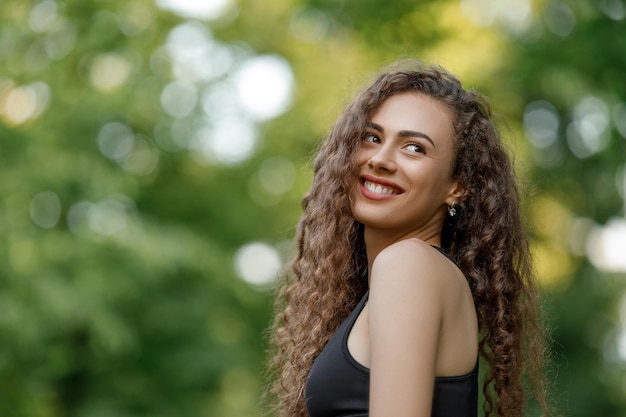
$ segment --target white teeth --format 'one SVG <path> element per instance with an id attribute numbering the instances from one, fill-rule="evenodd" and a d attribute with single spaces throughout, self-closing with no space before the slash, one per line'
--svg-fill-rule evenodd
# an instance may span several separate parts
<path id="1" fill-rule="evenodd" d="M 370 191 L 379 194 L 387 195 L 391 194 L 395 194 L 395 190 L 391 188 L 385 187 L 379 184 L 377 184 L 367 181 L 364 182 L 364 187 Z"/>

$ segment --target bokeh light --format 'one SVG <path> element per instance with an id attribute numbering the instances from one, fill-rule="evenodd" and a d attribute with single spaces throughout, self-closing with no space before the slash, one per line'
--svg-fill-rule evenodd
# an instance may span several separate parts
<path id="1" fill-rule="evenodd" d="M 151 174 L 157 169 L 159 161 L 159 154 L 145 138 L 139 138 L 134 141 L 132 149 L 125 157 L 121 163 L 122 168 L 126 171 L 134 175 L 141 176 L 145 176 Z"/>
<path id="2" fill-rule="evenodd" d="M 610 18 L 614 20 L 623 20 L 626 16 L 626 7 L 622 0 L 600 0 L 600 6 L 603 12 Z"/>
<path id="3" fill-rule="evenodd" d="M 91 62 L 89 72 L 89 78 L 91 83 L 94 87 L 102 92 L 108 93 L 116 91 L 124 85 L 128 80 L 133 70 L 132 63 L 122 54 L 112 52 L 95 55 Z"/>
<path id="4" fill-rule="evenodd" d="M 221 17 L 234 8 L 235 4 L 234 0 L 156 0 L 156 4 L 163 9 L 169 10 L 183 17 L 195 19 L 215 20 Z"/>
<path id="5" fill-rule="evenodd" d="M 123 33 L 128 36 L 135 36 L 147 29 L 154 23 L 155 13 L 154 9 L 148 4 L 142 1 L 134 0 L 127 3 L 120 15 L 120 28 Z"/>
<path id="6" fill-rule="evenodd" d="M 132 149 L 135 138 L 134 134 L 130 128 L 124 124 L 119 122 L 112 122 L 103 126 L 100 130 L 97 138 L 98 146 L 102 154 L 106 157 L 116 161 L 121 161 Z"/>
<path id="7" fill-rule="evenodd" d="M 595 267 L 601 270 L 611 272 L 626 272 L 626 258 L 624 250 L 626 247 L 626 220 L 623 218 L 611 218 L 605 226 L 596 226 L 591 230 L 587 243 L 587 254 L 590 260 Z"/>
<path id="8" fill-rule="evenodd" d="M 256 147 L 259 133 L 255 125 L 249 120 L 240 116 L 233 115 L 224 118 L 214 123 L 208 123 L 203 125 L 195 132 L 191 146 L 197 156 L 199 161 L 214 164 L 226 164 L 228 165 L 240 163 L 250 157 L 253 153 Z"/>
<path id="9" fill-rule="evenodd" d="M 26 69 L 30 71 L 43 68 L 47 65 L 46 58 L 58 60 L 66 56 L 73 50 L 76 40 L 76 30 L 74 24 L 62 15 L 63 7 L 53 0 L 45 0 L 36 3 L 31 10 L 28 19 L 28 26 L 34 33 L 43 35 L 43 39 L 33 42 L 25 56 Z M 34 65 L 38 68 L 31 68 L 27 65 Z"/>
<path id="10" fill-rule="evenodd" d="M 60 60 L 69 54 L 73 49 L 75 45 L 77 36 L 75 26 L 71 22 L 64 18 L 60 18 L 56 20 L 54 27 L 47 33 L 44 40 L 44 47 L 47 54 L 51 59 Z"/>
<path id="11" fill-rule="evenodd" d="M 532 153 L 534 160 L 539 166 L 548 168 L 555 166 L 562 162 L 564 155 L 564 150 L 562 145 L 559 141 L 560 125 L 560 119 L 557 109 L 549 102 L 545 100 L 538 100 L 530 103 L 525 107 L 523 117 L 523 126 L 526 137 L 533 146 Z"/>
<path id="12" fill-rule="evenodd" d="M 564 38 L 570 36 L 576 25 L 576 16 L 570 7 L 566 4 L 560 1 L 549 1 L 546 5 L 543 11 L 543 15 L 544 21 L 549 30 L 558 36 Z"/>
<path id="13" fill-rule="evenodd" d="M 558 137 L 559 129 L 559 117 L 556 108 L 550 103 L 544 100 L 530 102 L 525 108 L 523 118 L 525 132 L 527 137 L 534 147 L 541 149 L 546 148 L 554 144 Z"/>
<path id="14" fill-rule="evenodd" d="M 234 52 L 231 48 L 214 39 L 208 27 L 192 21 L 183 23 L 173 28 L 168 34 L 164 48 L 171 61 L 173 75 L 178 79 L 190 82 L 206 82 L 217 79 L 227 73 L 231 68 L 234 62 Z"/>
<path id="15" fill-rule="evenodd" d="M 609 113 L 607 105 L 601 99 L 594 97 L 586 97 L 576 104 L 573 114 L 573 120 L 567 128 L 567 142 L 572 153 L 577 157 L 581 159 L 586 158 L 603 150 L 607 147 L 610 139 L 609 122 Z"/>
<path id="16" fill-rule="evenodd" d="M 259 170 L 259 178 L 261 186 L 269 193 L 278 195 L 283 194 L 290 190 L 295 181 L 296 172 L 295 167 L 289 159 L 281 156 L 274 156 L 264 160 Z"/>
<path id="17" fill-rule="evenodd" d="M 71 206 L 68 211 L 66 220 L 69 230 L 77 236 L 86 236 L 90 231 L 87 218 L 89 212 L 94 205 L 94 204 L 88 201 L 80 201 Z"/>
<path id="18" fill-rule="evenodd" d="M 197 90 L 193 84 L 182 81 L 174 81 L 164 87 L 160 97 L 160 102 L 164 111 L 171 116 L 178 119 L 188 116 L 195 108 L 197 101 Z"/>
<path id="19" fill-rule="evenodd" d="M 11 125 L 19 125 L 38 117 L 48 109 L 51 95 L 49 86 L 45 83 L 39 81 L 17 87 L 12 80 L 0 80 L 0 116 Z"/>
<path id="20" fill-rule="evenodd" d="M 98 234 L 108 236 L 119 234 L 125 231 L 129 225 L 130 220 L 129 217 L 135 210 L 135 204 L 133 200 L 126 196 L 118 194 L 93 204 L 82 207 L 87 208 L 86 215 L 86 220 L 90 229 Z"/>
<path id="21" fill-rule="evenodd" d="M 278 251 L 268 244 L 261 242 L 251 242 L 242 246 L 236 253 L 234 259 L 234 264 L 237 274 L 246 282 L 252 285 L 263 287 L 268 285 L 276 279 L 281 268 L 282 264 Z"/>
<path id="22" fill-rule="evenodd" d="M 244 62 L 233 77 L 237 93 L 243 109 L 255 120 L 267 120 L 275 117 L 285 112 L 291 104 L 294 85 L 294 79 L 289 64 L 285 59 L 275 55 L 253 57 Z"/>
<path id="23" fill-rule="evenodd" d="M 33 197 L 30 204 L 30 214 L 32 221 L 40 227 L 48 229 L 56 226 L 59 220 L 61 212 L 61 203 L 57 194 L 52 191 L 42 191 Z"/>
<path id="24" fill-rule="evenodd" d="M 509 0 L 505 1 L 491 0 L 460 0 L 460 9 L 465 16 L 475 25 L 481 27 L 487 27 L 499 22 L 505 29 L 515 32 L 521 32 L 528 29 L 532 22 L 533 13 L 531 0 Z"/>
<path id="25" fill-rule="evenodd" d="M 35 32 L 42 33 L 52 29 L 52 28 L 59 17 L 58 10 L 58 4 L 52 0 L 43 0 L 34 5 L 30 13 L 28 22 L 30 29 Z"/>

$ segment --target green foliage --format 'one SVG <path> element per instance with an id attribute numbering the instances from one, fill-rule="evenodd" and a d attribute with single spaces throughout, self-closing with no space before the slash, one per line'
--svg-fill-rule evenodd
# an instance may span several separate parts
<path id="1" fill-rule="evenodd" d="M 172 30 L 187 21 L 147 0 L 94 2 L 5 0 L 0 5 L 0 285 L 0 415 L 21 417 L 180 416 L 255 416 L 263 382 L 261 377 L 271 302 L 269 292 L 241 280 L 234 267 L 237 250 L 250 241 L 265 241 L 287 259 L 301 200 L 311 178 L 310 157 L 346 101 L 373 71 L 400 56 L 414 56 L 442 63 L 492 98 L 495 110 L 510 119 L 514 148 L 534 191 L 528 204 L 535 226 L 535 241 L 553 333 L 555 406 L 567 416 L 625 415 L 626 399 L 623 393 L 624 361 L 616 349 L 621 327 L 626 326 L 619 312 L 624 273 L 606 273 L 591 265 L 584 249 L 589 230 L 624 214 L 625 106 L 626 46 L 622 0 L 535 2 L 528 28 L 519 31 L 497 18 L 489 27 L 478 27 L 462 14 L 459 1 L 241 1 L 217 20 L 192 19 L 187 29 L 204 34 L 216 51 L 185 86 L 194 85 L 196 105 L 184 113 L 184 100 L 168 112 L 161 100 L 164 88 L 179 78 L 177 71 L 194 71 L 191 62 L 177 69 L 166 47 Z M 214 131 L 220 106 L 205 109 L 205 97 L 220 90 L 245 61 L 269 53 L 287 58 L 296 81 L 290 110 L 280 117 L 252 121 L 260 136 L 251 155 L 235 163 L 208 157 L 192 141 L 204 122 Z M 525 141 L 524 114 L 530 102 L 549 101 L 559 121 L 555 139 L 543 149 Z M 607 126 L 595 151 L 570 144 L 583 100 L 593 96 L 592 109 L 609 109 Z M 282 171 L 267 173 L 268 164 L 280 160 L 294 163 L 293 181 L 278 193 L 267 185 L 282 179 Z M 552 26 L 555 14 L 561 23 L 571 13 L 576 18 L 574 27 Z M 230 62 L 225 72 L 210 77 L 211 65 Z M 218 103 L 226 108 L 233 91 Z"/>

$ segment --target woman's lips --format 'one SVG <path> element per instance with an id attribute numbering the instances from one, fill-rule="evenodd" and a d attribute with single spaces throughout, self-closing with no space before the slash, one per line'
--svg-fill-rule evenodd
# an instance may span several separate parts
<path id="1" fill-rule="evenodd" d="M 403 193 L 404 191 L 400 186 L 391 181 L 377 178 L 370 176 L 361 176 L 360 181 L 360 187 L 362 192 L 365 197 L 376 200 L 392 198 L 399 194 Z"/>

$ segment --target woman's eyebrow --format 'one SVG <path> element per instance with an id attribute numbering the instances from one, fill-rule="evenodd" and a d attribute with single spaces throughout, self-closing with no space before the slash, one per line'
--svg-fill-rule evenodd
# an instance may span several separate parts
<path id="1" fill-rule="evenodd" d="M 366 121 L 366 126 L 375 130 L 382 132 L 384 132 L 384 131 L 383 127 L 377 124 L 370 121 L 368 121 L 367 123 Z"/>
<path id="2" fill-rule="evenodd" d="M 397 134 L 401 137 L 411 137 L 422 138 L 428 140 L 432 145 L 432 146 L 436 148 L 434 141 L 430 137 L 430 136 L 425 133 L 417 131 L 409 130 L 402 130 Z M 384 133 L 384 128 L 380 125 L 376 123 L 368 121 L 366 122 L 366 126 L 382 133 Z"/>

